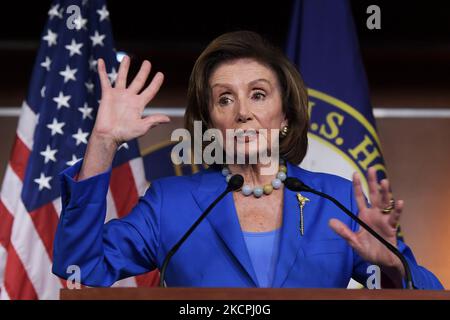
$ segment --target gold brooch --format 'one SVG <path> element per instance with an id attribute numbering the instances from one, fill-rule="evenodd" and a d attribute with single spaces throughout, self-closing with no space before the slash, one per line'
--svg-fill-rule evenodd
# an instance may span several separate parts
<path id="1" fill-rule="evenodd" d="M 297 193 L 297 198 L 299 203 L 300 209 L 300 233 L 303 237 L 304 233 L 304 222 L 303 209 L 306 203 L 307 202 L 311 200 L 303 196 L 299 193 Z"/>

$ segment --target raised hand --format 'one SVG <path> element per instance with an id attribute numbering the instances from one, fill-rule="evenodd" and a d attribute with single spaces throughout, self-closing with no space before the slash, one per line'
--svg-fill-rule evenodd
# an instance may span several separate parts
<path id="1" fill-rule="evenodd" d="M 160 88 L 164 77 L 162 73 L 158 72 L 147 87 L 142 91 L 151 69 L 150 62 L 144 61 L 138 73 L 127 88 L 126 81 L 130 63 L 130 59 L 126 55 L 121 62 L 116 82 L 114 87 L 112 87 L 107 75 L 104 60 L 98 59 L 98 72 L 100 79 L 102 94 L 101 100 L 95 124 L 91 134 L 81 169 L 78 176 L 79 180 L 85 179 L 103 172 L 110 167 L 117 149 L 121 143 L 144 135 L 149 129 L 161 123 L 169 122 L 171 120 L 167 116 L 161 114 L 144 117 L 142 115 L 145 107 L 154 97 Z"/>
<path id="2" fill-rule="evenodd" d="M 394 208 L 389 212 L 383 213 L 383 209 L 389 208 L 392 199 L 389 186 L 389 182 L 386 178 L 378 184 L 376 177 L 376 172 L 374 168 L 369 168 L 368 175 L 369 195 L 371 206 L 367 206 L 362 189 L 360 176 L 356 173 L 353 176 L 353 183 L 356 201 L 358 206 L 360 219 L 371 227 L 385 239 L 393 245 L 397 247 L 397 239 L 396 235 L 398 222 L 403 209 L 404 204 L 402 200 L 395 201 Z M 336 219 L 330 219 L 330 227 L 350 244 L 364 260 L 382 267 L 395 268 L 404 276 L 404 269 L 399 259 L 374 237 L 363 228 L 356 232 L 351 231 L 348 226 Z"/>
<path id="3" fill-rule="evenodd" d="M 151 69 L 151 65 L 149 61 L 144 61 L 138 73 L 128 87 L 126 85 L 127 76 L 130 64 L 129 56 L 125 56 L 120 65 L 116 82 L 114 87 L 112 87 L 107 75 L 104 60 L 98 59 L 98 72 L 100 79 L 102 95 L 95 125 L 93 130 L 93 134 L 112 140 L 118 145 L 123 142 L 142 136 L 151 128 L 160 123 L 171 121 L 168 117 L 160 114 L 148 116 L 143 119 L 142 114 L 145 107 L 154 97 L 160 88 L 164 78 L 163 74 L 159 72 L 155 75 L 150 84 L 140 93 L 145 84 Z"/>

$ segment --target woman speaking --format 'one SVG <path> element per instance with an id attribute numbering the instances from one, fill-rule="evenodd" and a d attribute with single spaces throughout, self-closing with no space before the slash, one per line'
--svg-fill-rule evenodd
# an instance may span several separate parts
<path id="1" fill-rule="evenodd" d="M 298 178 L 310 187 L 333 196 L 402 253 L 406 260 L 416 288 L 439 289 L 443 287 L 432 273 L 417 264 L 411 250 L 396 238 L 396 227 L 403 209 L 403 202 L 392 200 L 388 180 L 377 183 L 375 170 L 369 168 L 368 179 L 370 207 L 366 204 L 359 175 L 353 175 L 353 183 L 329 174 L 309 172 L 298 166 L 306 154 L 308 125 L 307 92 L 299 73 L 283 54 L 260 36 L 252 32 L 243 31 L 225 34 L 212 41 L 196 61 L 190 78 L 185 123 L 186 128 L 192 132 L 195 121 L 201 121 L 202 130 L 215 129 L 225 138 L 227 130 L 240 130 L 240 139 L 224 139 L 222 151 L 227 159 L 250 159 L 257 151 L 254 141 L 270 140 L 266 145 L 268 154 L 275 154 L 274 145 L 279 153 L 276 170 L 269 174 L 263 173 L 268 164 L 263 162 L 227 161 L 226 165 L 218 163 L 194 175 L 164 178 L 153 181 L 145 194 L 127 216 L 105 223 L 107 195 L 113 157 L 120 143 L 143 135 L 157 125 L 171 120 L 163 115 L 141 116 L 146 105 L 153 99 L 163 82 L 163 74 L 157 73 L 148 86 L 143 88 L 152 67 L 146 60 L 128 87 L 126 82 L 130 59 L 126 56 L 121 63 L 115 85 L 111 87 L 102 59 L 97 62 L 103 96 L 84 159 L 62 173 L 62 211 L 54 243 L 53 273 L 66 279 L 68 266 L 77 265 L 81 272 L 81 283 L 90 286 L 109 286 L 119 279 L 141 274 L 161 267 L 167 254 L 203 212 L 226 188 L 230 178 L 238 173 L 245 179 L 242 188 L 227 194 L 212 210 L 178 250 L 168 264 L 165 281 L 168 286 L 197 287 L 324 287 L 345 288 L 352 277 L 365 285 L 370 265 L 377 265 L 389 287 L 404 287 L 405 270 L 399 258 L 327 200 L 314 194 L 298 193 L 290 190 L 283 185 L 287 177 Z M 280 131 L 276 145 L 265 132 Z"/>

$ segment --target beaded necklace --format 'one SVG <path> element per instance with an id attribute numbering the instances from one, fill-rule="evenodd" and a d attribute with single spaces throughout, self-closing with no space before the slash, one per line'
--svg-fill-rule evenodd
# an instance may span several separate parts
<path id="1" fill-rule="evenodd" d="M 245 196 L 249 196 L 253 194 L 254 197 L 259 198 L 264 194 L 269 196 L 273 191 L 274 189 L 278 189 L 282 187 L 282 182 L 286 179 L 287 175 L 287 168 L 283 159 L 280 159 L 279 163 L 280 163 L 277 175 L 270 183 L 263 186 L 257 186 L 253 188 L 249 184 L 244 184 L 241 189 L 241 193 Z M 225 178 L 227 183 L 233 175 L 227 167 L 222 168 L 222 174 Z"/>

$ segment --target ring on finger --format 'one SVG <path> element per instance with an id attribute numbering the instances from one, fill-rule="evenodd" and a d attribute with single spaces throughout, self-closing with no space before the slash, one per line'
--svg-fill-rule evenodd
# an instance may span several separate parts
<path id="1" fill-rule="evenodd" d="M 395 201 L 392 197 L 389 204 L 390 205 L 386 207 L 381 210 L 382 213 L 385 214 L 389 214 L 395 207 Z"/>

